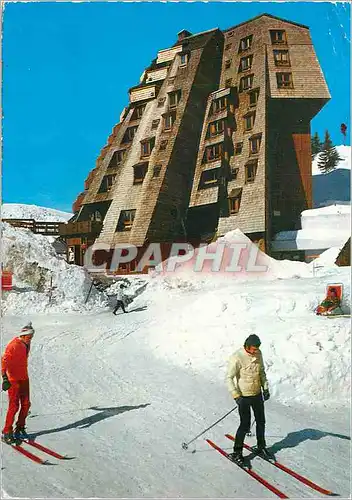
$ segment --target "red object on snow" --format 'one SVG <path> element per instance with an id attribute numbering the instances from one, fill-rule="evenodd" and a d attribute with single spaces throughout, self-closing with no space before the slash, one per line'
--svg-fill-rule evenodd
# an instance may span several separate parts
<path id="1" fill-rule="evenodd" d="M 1 286 L 2 290 L 7 291 L 11 291 L 13 286 L 12 279 L 12 273 L 8 271 L 2 271 L 1 280 Z"/>

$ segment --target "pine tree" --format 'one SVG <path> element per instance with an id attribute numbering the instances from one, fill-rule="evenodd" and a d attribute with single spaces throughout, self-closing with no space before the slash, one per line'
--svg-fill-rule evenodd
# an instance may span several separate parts
<path id="1" fill-rule="evenodd" d="M 320 140 L 319 136 L 317 132 L 315 132 L 314 136 L 311 137 L 311 144 L 312 158 L 314 159 L 317 154 L 322 151 L 322 144 Z"/>
<path id="2" fill-rule="evenodd" d="M 333 144 L 328 131 L 326 129 L 324 142 L 322 145 L 322 151 L 319 156 L 318 163 L 318 167 L 320 171 L 324 174 L 328 173 L 335 169 L 341 160 L 335 146 Z"/>

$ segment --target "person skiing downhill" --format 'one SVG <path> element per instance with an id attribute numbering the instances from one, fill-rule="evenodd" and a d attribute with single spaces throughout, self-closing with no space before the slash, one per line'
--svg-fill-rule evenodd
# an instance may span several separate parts
<path id="1" fill-rule="evenodd" d="M 9 404 L 4 427 L 2 431 L 2 440 L 8 444 L 11 444 L 19 440 L 26 439 L 29 437 L 25 429 L 25 425 L 30 406 L 30 393 L 28 371 L 28 358 L 32 339 L 35 332 L 31 322 L 22 328 L 19 336 L 14 338 L 6 347 L 2 359 L 2 391 L 8 391 Z M 13 423 L 18 410 L 20 410 L 18 416 L 15 431 L 13 433 Z"/>
<path id="2" fill-rule="evenodd" d="M 263 360 L 262 354 L 260 350 L 261 341 L 257 335 L 252 334 L 245 340 L 244 347 L 239 349 L 231 356 L 229 361 L 226 380 L 229 391 L 237 404 L 240 418 L 240 424 L 236 433 L 233 451 L 230 458 L 242 465 L 245 465 L 243 454 L 243 447 L 245 436 L 250 427 L 251 409 L 252 407 L 256 423 L 257 453 L 267 458 L 273 458 L 266 447 L 265 436 L 265 422 L 264 401 L 268 400 L 270 396 Z"/>
<path id="3" fill-rule="evenodd" d="M 124 313 L 126 313 L 127 312 L 125 308 L 127 304 L 127 299 L 123 291 L 123 289 L 126 287 L 122 284 L 121 283 L 119 290 L 117 290 L 117 292 L 116 296 L 117 300 L 116 305 L 113 311 L 113 314 L 116 315 L 116 313 L 120 307 L 121 307 Z"/>

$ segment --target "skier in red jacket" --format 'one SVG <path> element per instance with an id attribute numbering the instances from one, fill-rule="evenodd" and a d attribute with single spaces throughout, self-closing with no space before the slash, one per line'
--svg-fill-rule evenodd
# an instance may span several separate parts
<path id="1" fill-rule="evenodd" d="M 30 407 L 30 399 L 28 369 L 28 358 L 31 341 L 35 332 L 30 322 L 29 324 L 22 328 L 20 335 L 16 337 L 7 345 L 2 358 L 2 387 L 3 391 L 8 391 L 9 404 L 4 427 L 2 431 L 2 440 L 8 444 L 12 444 L 18 440 L 25 439 L 29 439 L 25 429 L 25 423 Z M 13 431 L 13 423 L 18 410 L 20 410 L 16 425 L 15 434 Z"/>

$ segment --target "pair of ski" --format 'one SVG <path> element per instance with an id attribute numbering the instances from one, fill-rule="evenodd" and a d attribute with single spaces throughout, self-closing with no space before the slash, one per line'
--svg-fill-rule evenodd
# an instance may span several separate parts
<path id="1" fill-rule="evenodd" d="M 329 490 L 325 489 L 277 461 L 276 459 L 272 459 L 266 458 L 257 453 L 255 449 L 244 443 L 245 448 L 254 454 L 290 475 L 312 489 L 328 496 L 338 496 L 338 495 Z M 267 481 L 260 475 L 247 466 L 246 465 L 242 465 L 232 460 L 229 454 L 210 440 L 206 439 L 209 445 L 211 446 L 233 463 L 239 467 L 264 486 L 269 490 L 280 498 L 289 498 L 288 496 L 279 490 L 273 485 Z M 232 435 L 226 434 L 225 436 L 232 441 L 236 440 Z"/>
<path id="2" fill-rule="evenodd" d="M 36 463 L 43 465 L 55 465 L 50 462 L 36 455 L 23 446 L 24 443 L 31 446 L 42 452 L 47 454 L 57 459 L 62 460 L 69 460 L 74 457 L 70 457 L 64 456 L 40 444 L 33 440 L 27 439 L 29 440 L 21 440 L 12 444 L 9 444 L 12 448 L 24 456 Z"/>

